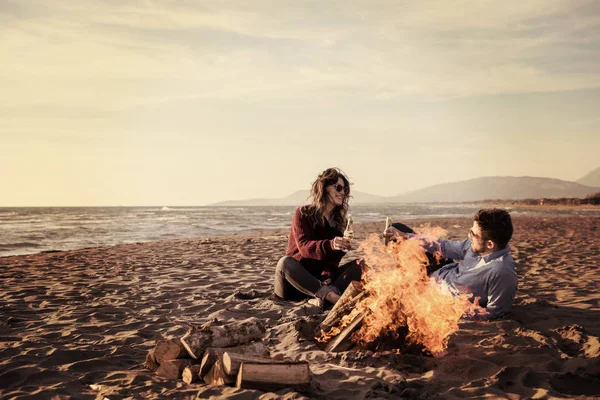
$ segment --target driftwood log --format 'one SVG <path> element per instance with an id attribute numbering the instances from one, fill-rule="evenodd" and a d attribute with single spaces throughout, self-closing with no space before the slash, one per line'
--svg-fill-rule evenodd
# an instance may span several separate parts
<path id="1" fill-rule="evenodd" d="M 154 356 L 157 362 L 161 364 L 166 361 L 171 360 L 187 357 L 187 353 L 180 340 L 178 339 L 167 339 L 158 341 L 154 349 Z"/>
<path id="2" fill-rule="evenodd" d="M 190 359 L 177 359 L 175 360 L 169 360 L 161 363 L 156 372 L 157 375 L 168 379 L 181 379 L 183 370 L 194 361 Z"/>
<path id="3" fill-rule="evenodd" d="M 226 348 L 207 348 L 202 359 L 199 374 L 201 377 L 205 376 L 215 363 L 218 360 L 222 358 L 225 352 L 232 352 L 238 354 L 242 354 L 260 356 L 268 356 L 269 353 L 266 345 L 261 342 L 256 342 L 245 345 L 237 346 Z"/>
<path id="4" fill-rule="evenodd" d="M 146 367 L 150 370 L 154 372 L 158 369 L 159 365 L 154 355 L 154 353 L 155 349 L 151 349 L 148 353 L 146 357 Z"/>
<path id="5" fill-rule="evenodd" d="M 212 386 L 230 385 L 235 383 L 235 377 L 228 376 L 224 371 L 221 359 L 216 362 L 209 371 L 203 379 L 207 385 Z"/>
<path id="6" fill-rule="evenodd" d="M 286 388 L 291 388 L 300 391 L 308 391 L 310 388 L 310 370 L 307 362 L 287 362 L 289 363 L 275 365 L 267 364 L 241 363 L 236 381 L 236 387 L 240 388 L 255 389 L 263 391 L 277 391 Z"/>
<path id="7" fill-rule="evenodd" d="M 235 376 L 238 374 L 240 367 L 242 363 L 263 364 L 267 364 L 272 365 L 276 370 L 277 365 L 288 364 L 292 361 L 288 360 L 280 360 L 263 357 L 244 354 L 239 354 L 228 351 L 224 353 L 222 359 L 222 363 L 225 373 L 229 375 Z"/>
<path id="8" fill-rule="evenodd" d="M 194 383 L 200 379 L 199 370 L 200 372 L 200 365 L 196 364 L 197 365 L 190 365 L 185 367 L 182 373 L 182 379 L 185 383 L 189 384 Z"/>
<path id="9" fill-rule="evenodd" d="M 250 343 L 255 340 L 261 339 L 266 330 L 263 324 L 257 318 L 253 317 L 242 321 L 236 322 L 221 326 L 196 327 L 192 328 L 181 338 L 181 342 L 191 357 L 198 359 L 202 357 L 206 348 L 211 347 L 228 347 Z"/>

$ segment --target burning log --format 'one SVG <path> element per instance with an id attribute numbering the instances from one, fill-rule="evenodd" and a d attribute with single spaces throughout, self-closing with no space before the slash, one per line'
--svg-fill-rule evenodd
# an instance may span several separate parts
<path id="1" fill-rule="evenodd" d="M 355 331 L 360 328 L 366 313 L 362 312 L 355 317 L 337 336 L 330 341 L 325 348 L 325 352 L 341 351 L 345 351 L 350 349 L 354 344 L 350 339 L 350 335 Z"/>
<path id="2" fill-rule="evenodd" d="M 217 362 L 212 366 L 210 370 L 203 379 L 207 385 L 214 386 L 230 385 L 235 382 L 235 378 L 226 374 L 223 368 L 222 360 L 217 360 Z"/>
<path id="3" fill-rule="evenodd" d="M 277 391 L 286 388 L 291 388 L 300 391 L 308 391 L 310 388 L 310 373 L 309 364 L 304 361 L 302 362 L 289 362 L 281 364 L 243 363 L 240 365 L 236 383 L 237 388 L 257 389 L 263 391 Z"/>
<path id="4" fill-rule="evenodd" d="M 354 307 L 365 295 L 363 285 L 357 281 L 352 281 L 348 286 L 338 301 L 334 306 L 327 316 L 315 330 L 315 336 L 321 336 L 329 332 L 333 327 L 339 323 L 341 319 L 351 311 Z"/>
<path id="5" fill-rule="evenodd" d="M 329 351 L 345 350 L 346 338 L 351 337 L 352 342 L 364 348 L 372 347 L 376 349 L 389 348 L 412 348 L 416 351 L 427 351 L 434 355 L 443 354 L 448 344 L 449 337 L 459 329 L 458 322 L 463 314 L 473 314 L 478 306 L 469 301 L 469 294 L 455 294 L 444 284 L 432 280 L 428 277 L 426 268 L 429 262 L 427 251 L 439 237 L 445 236 L 442 228 L 427 227 L 420 230 L 419 235 L 407 240 L 400 240 L 382 247 L 379 236 L 373 234 L 361 244 L 366 264 L 371 266 L 363 277 L 364 291 L 368 293 L 353 308 L 352 312 L 327 332 L 322 332 L 318 340 L 323 343 L 339 333 L 325 348 Z M 352 332 L 360 326 L 359 331 Z"/>
<path id="6" fill-rule="evenodd" d="M 157 375 L 168 379 L 178 379 L 182 377 L 182 371 L 194 361 L 190 359 L 176 359 L 174 360 L 169 360 L 161 363 L 156 372 Z"/>
<path id="7" fill-rule="evenodd" d="M 261 342 L 255 342 L 250 344 L 226 348 L 208 348 L 205 352 L 203 356 L 199 373 L 200 376 L 205 376 L 216 362 L 222 357 L 225 352 L 233 352 L 237 354 L 243 354 L 259 356 L 268 356 L 268 350 L 265 344 Z"/>
<path id="8" fill-rule="evenodd" d="M 169 360 L 173 360 L 186 357 L 187 353 L 180 340 L 176 339 L 166 339 L 158 342 L 157 343 L 154 350 L 154 357 L 156 361 L 160 364 L 164 362 Z"/>
<path id="9" fill-rule="evenodd" d="M 426 268 L 430 262 L 427 251 L 439 237 L 445 236 L 443 230 L 435 227 L 422 229 L 418 235 L 408 240 L 399 240 L 382 247 L 379 236 L 373 234 L 361 244 L 366 264 L 371 266 L 363 276 L 364 289 L 356 284 L 351 284 L 335 306 L 320 325 L 314 330 L 315 336 L 326 351 L 344 351 L 356 344 L 363 348 L 386 349 L 390 348 L 422 352 L 426 351 L 435 356 L 445 354 L 450 336 L 458 331 L 460 316 L 483 312 L 476 299 L 472 304 L 469 294 L 461 294 L 453 293 L 446 284 L 429 279 Z"/>
<path id="10" fill-rule="evenodd" d="M 158 369 L 159 365 L 159 364 L 156 359 L 154 353 L 155 353 L 155 349 L 151 349 L 148 353 L 146 357 L 146 361 L 145 364 L 148 369 L 154 372 Z"/>
<path id="11" fill-rule="evenodd" d="M 197 365 L 190 365 L 185 367 L 182 373 L 182 379 L 185 383 L 189 384 L 194 383 L 200 379 L 200 375 L 199 373 L 200 369 L 200 365 L 195 364 Z"/>
<path id="12" fill-rule="evenodd" d="M 227 351 L 223 354 L 222 363 L 225 372 L 229 375 L 237 375 L 239 371 L 240 367 L 242 363 L 263 364 L 268 364 L 274 366 L 284 364 L 288 364 L 291 362 L 288 360 L 279 360 L 263 357 L 251 355 L 246 355 Z"/>
<path id="13" fill-rule="evenodd" d="M 206 348 L 211 347 L 227 347 L 245 344 L 261 338 L 266 330 L 261 322 L 256 318 L 252 317 L 243 321 L 235 322 L 221 326 L 212 326 L 196 328 L 192 328 L 181 338 L 181 342 L 191 357 L 198 359 L 203 355 Z"/>

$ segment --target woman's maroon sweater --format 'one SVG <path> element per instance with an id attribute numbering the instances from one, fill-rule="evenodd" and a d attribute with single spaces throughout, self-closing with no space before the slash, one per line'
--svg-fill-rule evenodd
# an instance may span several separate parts
<path id="1" fill-rule="evenodd" d="M 314 226 L 312 219 L 308 216 L 303 215 L 302 209 L 307 206 L 297 208 L 293 217 L 286 255 L 292 257 L 297 260 L 314 276 L 320 279 L 325 279 L 329 277 L 338 266 L 345 253 L 339 250 L 333 250 L 333 239 L 337 236 L 342 236 L 341 229 L 320 223 Z"/>

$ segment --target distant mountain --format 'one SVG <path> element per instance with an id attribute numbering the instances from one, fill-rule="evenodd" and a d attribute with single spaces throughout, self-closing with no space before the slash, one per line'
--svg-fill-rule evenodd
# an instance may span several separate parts
<path id="1" fill-rule="evenodd" d="M 423 189 L 402 194 L 389 198 L 388 201 L 394 203 L 439 202 L 464 202 L 486 200 L 512 200 L 534 198 L 542 198 L 583 197 L 589 194 L 600 191 L 600 188 L 587 186 L 578 183 L 556 179 L 535 177 L 482 177 L 468 180 L 431 186 Z"/>
<path id="2" fill-rule="evenodd" d="M 288 196 L 283 198 L 262 198 L 231 201 L 227 201 L 211 204 L 213 206 L 268 206 L 281 205 L 298 206 L 308 202 L 310 194 L 310 190 L 301 190 L 295 192 Z M 353 191 L 352 194 L 351 204 L 369 204 L 385 202 L 387 198 L 363 192 Z"/>
<path id="3" fill-rule="evenodd" d="M 455 202 L 469 202 L 487 200 L 510 200 L 552 198 L 581 198 L 600 191 L 600 183 L 596 186 L 587 186 L 580 183 L 549 178 L 531 177 L 483 177 L 462 181 L 436 185 L 390 197 L 384 197 L 356 191 L 352 192 L 353 198 L 350 204 L 398 203 Z M 219 202 L 211 205 L 218 206 L 262 206 L 283 205 L 298 206 L 308 202 L 309 190 L 300 190 L 284 198 L 258 199 Z M 585 176 L 590 176 L 594 173 L 600 173 L 600 169 Z"/>
<path id="4" fill-rule="evenodd" d="M 595 187 L 600 187 L 600 167 L 599 167 L 575 182 L 582 184 L 583 185 L 585 185 Z"/>

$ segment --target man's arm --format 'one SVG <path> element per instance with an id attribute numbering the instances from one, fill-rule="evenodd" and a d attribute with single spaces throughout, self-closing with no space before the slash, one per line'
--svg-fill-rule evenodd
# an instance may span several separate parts
<path id="1" fill-rule="evenodd" d="M 489 276 L 488 281 L 488 299 L 486 308 L 487 314 L 478 316 L 476 319 L 485 320 L 493 319 L 501 316 L 510 310 L 516 294 L 518 283 L 517 277 L 513 270 L 507 269 L 496 271 Z"/>
<path id="2" fill-rule="evenodd" d="M 469 239 L 465 239 L 464 241 L 460 241 L 440 240 L 441 247 L 441 251 L 445 258 L 458 259 L 462 260 L 465 256 L 468 251 L 471 247 L 471 243 Z"/>
<path id="3" fill-rule="evenodd" d="M 390 227 L 389 230 L 390 235 L 395 238 L 414 239 L 421 240 L 425 249 L 430 252 L 433 253 L 440 251 L 444 257 L 454 259 L 464 259 L 464 257 L 471 246 L 471 242 L 468 238 L 463 241 L 452 241 L 440 239 L 434 241 L 418 234 L 401 232 L 394 227 Z"/>

